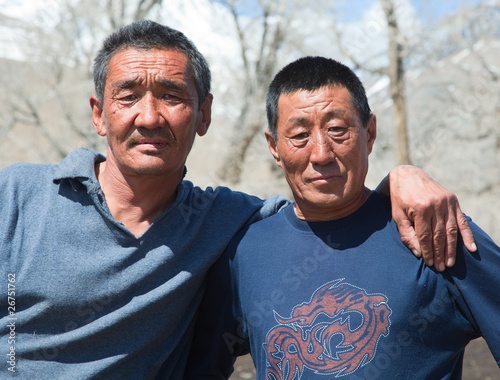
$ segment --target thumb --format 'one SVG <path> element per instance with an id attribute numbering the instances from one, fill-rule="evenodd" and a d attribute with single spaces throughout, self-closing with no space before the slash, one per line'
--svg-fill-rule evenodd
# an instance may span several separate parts
<path id="1" fill-rule="evenodd" d="M 402 242 L 408 247 L 415 256 L 419 258 L 422 256 L 421 252 L 421 248 L 413 224 L 408 218 L 404 217 L 405 218 L 398 218 L 398 220 L 395 219 L 401 238 Z"/>

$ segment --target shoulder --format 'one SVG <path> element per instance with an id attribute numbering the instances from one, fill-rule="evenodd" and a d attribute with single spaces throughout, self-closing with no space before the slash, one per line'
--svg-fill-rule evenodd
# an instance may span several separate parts
<path id="1" fill-rule="evenodd" d="M 219 198 L 225 200 L 237 202 L 255 203 L 261 205 L 267 205 L 275 207 L 281 207 L 284 203 L 288 204 L 290 202 L 282 196 L 278 195 L 263 199 L 253 195 L 238 191 L 236 191 L 224 186 L 213 187 L 209 186 L 204 189 L 198 186 L 193 185 L 192 181 L 184 180 L 182 184 L 185 190 L 194 197 L 201 198 Z"/>
<path id="2" fill-rule="evenodd" d="M 465 247 L 459 235 L 459 241 L 457 245 L 457 258 L 456 265 L 449 269 L 453 276 L 459 279 L 474 278 L 472 277 L 483 278 L 491 271 L 491 277 L 497 277 L 493 274 L 500 272 L 500 248 L 487 233 L 478 226 L 470 217 L 466 216 L 470 228 L 473 234 L 475 242 L 478 248 L 476 252 L 469 252 Z"/>
<path id="3" fill-rule="evenodd" d="M 19 197 L 21 193 L 26 195 L 43 193 L 48 189 L 52 187 L 57 186 L 60 180 L 68 178 L 88 177 L 95 176 L 93 163 L 99 160 L 104 160 L 104 157 L 98 153 L 85 149 L 77 149 L 68 155 L 60 164 L 51 164 L 16 163 L 0 171 L 0 196 L 5 197 L 14 194 Z"/>
<path id="4" fill-rule="evenodd" d="M 195 186 L 189 181 L 184 180 L 181 184 L 184 195 L 184 202 L 195 209 L 199 210 L 211 208 L 211 212 L 219 213 L 220 216 L 231 215 L 235 215 L 235 213 L 247 214 L 248 213 L 258 213 L 257 220 L 273 215 L 281 208 L 290 203 L 287 199 L 279 195 L 264 199 L 228 188 L 223 186 L 202 188 Z"/>
<path id="5" fill-rule="evenodd" d="M 296 232 L 290 225 L 286 214 L 293 213 L 293 204 L 287 204 L 271 215 L 247 226 L 243 229 L 233 238 L 228 247 L 227 251 L 230 256 L 243 254 L 250 249 L 252 251 L 261 247 L 263 252 L 276 243 L 286 239 L 289 234 L 290 238 L 296 236 Z"/>
<path id="6" fill-rule="evenodd" d="M 0 171 L 0 180 L 4 180 L 8 179 L 12 181 L 32 181 L 37 178 L 50 177 L 55 180 L 59 178 L 72 177 L 87 176 L 94 171 L 94 163 L 99 160 L 103 160 L 106 158 L 98 153 L 87 149 L 78 149 L 72 152 L 59 163 L 55 164 L 16 163 Z"/>
<path id="7" fill-rule="evenodd" d="M 7 188 L 18 187 L 22 187 L 26 186 L 30 187 L 42 180 L 54 177 L 58 165 L 54 164 L 42 164 L 20 163 L 16 163 L 0 171 L 0 184 L 3 192 Z"/>
<path id="8" fill-rule="evenodd" d="M 457 245 L 456 264 L 441 274 L 447 281 L 449 288 L 461 310 L 483 335 L 489 344 L 496 342 L 489 347 L 496 347 L 497 360 L 500 356 L 500 335 L 498 334 L 497 323 L 500 317 L 500 305 L 498 301 L 498 291 L 500 284 L 500 248 L 486 233 L 467 217 L 469 225 L 473 233 L 477 248 L 477 252 L 469 252 L 460 240 Z"/>

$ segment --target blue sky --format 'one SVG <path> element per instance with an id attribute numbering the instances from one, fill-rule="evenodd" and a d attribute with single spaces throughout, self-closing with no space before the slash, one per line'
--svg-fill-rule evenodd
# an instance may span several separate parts
<path id="1" fill-rule="evenodd" d="M 440 0 L 436 1 L 426 0 L 409 0 L 410 2 L 415 8 L 418 14 L 422 17 L 422 21 L 429 22 L 434 22 L 439 19 L 455 12 L 462 7 L 473 5 L 481 2 L 481 0 Z M 342 7 L 346 21 L 354 21 L 359 18 L 362 13 L 367 10 L 372 8 L 380 0 L 358 0 L 350 1 L 337 1 Z"/>
<path id="2" fill-rule="evenodd" d="M 418 14 L 425 18 L 425 21 L 434 21 L 442 17 L 457 11 L 460 7 L 479 3 L 483 0 L 409 0 L 412 5 L 416 8 Z M 23 13 L 29 16 L 32 13 L 38 8 L 50 5 L 57 5 L 57 0 L 0 0 L 0 5 L 4 13 L 19 15 Z M 379 0 L 332 0 L 332 4 L 342 7 L 344 13 L 345 21 L 354 21 L 360 18 L 363 12 L 373 7 Z M 212 0 L 210 1 L 218 2 L 218 0 Z"/>

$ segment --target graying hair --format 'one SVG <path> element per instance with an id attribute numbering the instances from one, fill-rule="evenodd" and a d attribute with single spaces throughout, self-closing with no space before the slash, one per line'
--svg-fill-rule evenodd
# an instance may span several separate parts
<path id="1" fill-rule="evenodd" d="M 106 38 L 96 56 L 94 62 L 93 72 L 95 91 L 97 97 L 102 101 L 104 96 L 104 90 L 109 62 L 116 52 L 129 48 L 143 50 L 159 49 L 180 51 L 188 57 L 194 74 L 199 100 L 199 107 L 210 92 L 211 82 L 211 74 L 207 61 L 192 42 L 181 32 L 172 28 L 147 20 L 135 22 L 121 28 Z"/>

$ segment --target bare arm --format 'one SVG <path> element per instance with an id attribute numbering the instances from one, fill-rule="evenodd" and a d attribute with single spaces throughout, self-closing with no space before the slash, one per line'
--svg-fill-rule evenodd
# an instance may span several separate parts
<path id="1" fill-rule="evenodd" d="M 457 197 L 433 180 L 424 170 L 408 165 L 393 168 L 388 176 L 377 186 L 377 191 L 391 198 L 392 214 L 404 243 L 417 257 L 422 257 L 429 266 L 434 265 L 439 271 L 443 271 L 446 266 L 453 266 L 455 262 L 457 238 L 459 231 L 467 249 L 472 252 L 477 250 L 472 233 L 460 208 Z"/>

